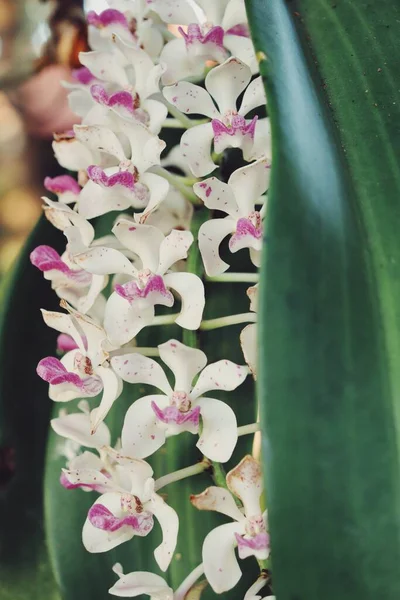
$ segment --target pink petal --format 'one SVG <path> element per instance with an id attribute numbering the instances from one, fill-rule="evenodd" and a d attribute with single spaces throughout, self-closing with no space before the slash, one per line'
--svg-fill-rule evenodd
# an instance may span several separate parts
<path id="1" fill-rule="evenodd" d="M 52 178 L 46 177 L 44 181 L 44 186 L 47 190 L 56 194 L 62 194 L 66 192 L 71 192 L 72 194 L 79 195 L 81 188 L 77 182 L 74 178 L 68 175 L 62 175 Z"/>
<path id="2" fill-rule="evenodd" d="M 110 94 L 108 94 L 104 87 L 98 83 L 91 86 L 90 91 L 92 96 L 95 101 L 110 108 L 116 107 L 123 108 L 132 115 L 137 107 L 138 109 L 136 97 L 135 100 L 128 91 L 120 91 Z"/>
<path id="3" fill-rule="evenodd" d="M 119 171 L 119 172 L 109 176 L 99 167 L 95 165 L 88 166 L 87 172 L 90 179 L 95 183 L 107 188 L 111 188 L 119 185 L 132 191 L 134 190 L 134 187 L 137 181 L 137 177 L 132 173 L 128 171 Z"/>
<path id="4" fill-rule="evenodd" d="M 181 425 L 188 424 L 193 425 L 197 428 L 199 424 L 200 406 L 197 406 L 191 410 L 185 413 L 181 412 L 176 406 L 169 406 L 164 409 L 160 409 L 154 401 L 152 401 L 151 406 L 157 418 L 162 422 L 166 424 L 170 424 Z"/>
<path id="5" fill-rule="evenodd" d="M 166 288 L 162 277 L 158 275 L 153 275 L 148 281 L 143 289 L 139 288 L 135 281 L 131 281 L 125 284 L 115 286 L 115 292 L 119 295 L 127 300 L 132 304 L 136 300 L 145 298 L 148 299 L 151 304 L 161 304 L 169 307 L 173 305 L 174 301 L 173 295 Z"/>
<path id="6" fill-rule="evenodd" d="M 33 250 L 30 255 L 30 260 L 33 265 L 43 272 L 47 272 L 53 270 L 62 273 L 76 282 L 89 285 L 92 279 L 92 275 L 83 270 L 78 270 L 74 271 L 65 264 L 58 253 L 52 248 L 48 246 L 42 245 Z"/>
<path id="7" fill-rule="evenodd" d="M 269 535 L 266 533 L 260 533 L 255 536 L 250 538 L 246 538 L 239 534 L 235 532 L 235 537 L 238 544 L 238 549 L 239 557 L 243 559 L 256 554 L 256 553 L 265 551 L 267 554 L 269 549 Z"/>
<path id="8" fill-rule="evenodd" d="M 250 37 L 249 28 L 247 24 L 243 23 L 244 24 L 238 24 L 232 27 L 226 31 L 227 36 L 228 35 L 234 35 L 242 37 Z"/>
<path id="9" fill-rule="evenodd" d="M 83 388 L 83 380 L 75 373 L 68 372 L 65 366 L 61 362 L 61 361 L 54 357 L 46 357 L 39 362 L 36 370 L 38 375 L 44 380 L 52 385 L 57 385 L 63 383 L 71 383 L 79 388 Z"/>
<path id="10" fill-rule="evenodd" d="M 87 85 L 94 81 L 96 78 L 93 74 L 87 67 L 84 66 L 79 68 L 75 69 L 72 70 L 72 77 L 80 83 L 84 85 Z"/>
<path id="11" fill-rule="evenodd" d="M 262 230 L 261 219 L 255 219 L 255 223 L 248 218 L 241 218 L 237 221 L 236 230 L 229 242 L 229 249 L 234 252 L 246 247 L 251 247 L 259 251 L 263 233 Z"/>
<path id="12" fill-rule="evenodd" d="M 88 519 L 93 526 L 99 529 L 112 532 L 116 531 L 125 526 L 131 527 L 137 535 L 145 536 L 153 529 L 153 518 L 151 513 L 147 511 L 141 513 L 120 518 L 114 516 L 110 510 L 101 504 L 97 503 L 92 506 L 88 513 Z"/>
<path id="13" fill-rule="evenodd" d="M 103 28 L 108 26 L 117 24 L 129 29 L 129 25 L 127 20 L 123 13 L 115 9 L 106 9 L 98 15 L 93 11 L 89 11 L 87 15 L 87 23 L 97 28 Z"/>
<path id="14" fill-rule="evenodd" d="M 57 351 L 63 352 L 67 352 L 78 348 L 78 346 L 75 341 L 71 336 L 67 334 L 61 333 L 57 338 Z"/>

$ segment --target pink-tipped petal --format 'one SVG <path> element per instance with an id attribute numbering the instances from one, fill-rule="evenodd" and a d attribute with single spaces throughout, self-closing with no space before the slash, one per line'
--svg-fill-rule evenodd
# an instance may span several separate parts
<path id="1" fill-rule="evenodd" d="M 255 210 L 252 214 L 256 216 L 248 218 L 241 218 L 237 221 L 235 233 L 232 236 L 229 242 L 229 248 L 232 253 L 236 252 L 244 248 L 252 248 L 255 250 L 260 251 L 262 242 L 263 232 L 261 218 Z"/>
<path id="2" fill-rule="evenodd" d="M 44 186 L 47 190 L 56 194 L 60 195 L 64 194 L 68 192 L 74 195 L 78 196 L 81 190 L 81 188 L 77 182 L 74 178 L 68 175 L 62 175 L 52 178 L 47 176 L 44 181 Z"/>
<path id="3" fill-rule="evenodd" d="M 96 14 L 94 11 L 89 11 L 87 14 L 87 24 L 98 28 L 102 28 L 118 24 L 119 25 L 129 30 L 129 25 L 125 15 L 121 12 L 115 9 L 110 9 L 103 10 L 100 14 Z"/>
<path id="4" fill-rule="evenodd" d="M 152 514 L 147 511 L 141 513 L 119 517 L 115 516 L 107 507 L 99 503 L 92 506 L 88 513 L 88 519 L 93 526 L 99 529 L 106 531 L 114 532 L 125 526 L 132 528 L 135 534 L 144 537 L 152 530 L 154 524 Z"/>

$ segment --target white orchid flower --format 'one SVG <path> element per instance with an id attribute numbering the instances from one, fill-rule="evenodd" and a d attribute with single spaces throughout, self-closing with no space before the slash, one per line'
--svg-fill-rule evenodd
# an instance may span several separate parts
<path id="1" fill-rule="evenodd" d="M 184 114 L 200 114 L 210 118 L 211 122 L 190 127 L 181 137 L 181 150 L 193 174 L 197 177 L 206 175 L 217 168 L 211 158 L 211 145 L 213 141 L 215 152 L 220 153 L 229 147 L 242 148 L 244 158 L 248 161 L 265 156 L 269 145 L 269 119 L 258 120 L 257 116 L 250 120 L 244 117 L 256 107 L 267 104 L 261 76 L 251 82 L 251 72 L 248 66 L 235 57 L 231 57 L 222 64 L 212 69 L 205 79 L 205 89 L 192 83 L 183 81 L 163 89 L 163 94 L 169 102 Z M 241 104 L 237 109 L 237 99 L 243 91 L 244 95 Z"/>
<path id="2" fill-rule="evenodd" d="M 89 11 L 86 16 L 88 25 L 88 38 L 89 46 L 94 50 L 96 50 L 112 52 L 112 37 L 116 34 L 129 43 L 135 43 L 135 38 L 130 28 L 130 23 L 124 13 L 114 8 L 109 8 L 98 14 L 94 11 Z"/>
<path id="3" fill-rule="evenodd" d="M 81 52 L 79 56 L 80 61 L 84 66 L 85 71 L 80 70 L 75 73 L 75 78 L 83 79 L 88 84 L 64 82 L 64 87 L 71 89 L 68 99 L 71 110 L 82 118 L 82 124 L 87 125 L 105 124 L 113 129 L 123 128 L 125 123 L 134 120 L 138 121 L 147 126 L 152 133 L 159 133 L 167 114 L 167 109 L 164 104 L 150 97 L 160 92 L 160 78 L 165 69 L 163 64 L 155 65 L 146 52 L 138 47 L 126 44 L 119 36 L 113 36 L 112 41 L 117 51 L 114 55 L 106 51 L 99 51 Z"/>
<path id="4" fill-rule="evenodd" d="M 206 355 L 200 350 L 191 348 L 175 340 L 171 340 L 158 346 L 161 359 L 173 373 L 175 378 L 174 388 L 171 387 L 161 366 L 152 359 L 136 353 L 114 356 L 111 361 L 113 369 L 125 382 L 150 384 L 162 391 L 162 395 L 149 395 L 135 401 L 127 411 L 122 431 L 121 442 L 124 453 L 141 458 L 148 457 L 164 444 L 165 438 L 186 431 L 194 434 L 198 434 L 201 416 L 202 427 L 197 446 L 207 458 L 225 463 L 231 456 L 237 441 L 237 424 L 235 414 L 224 401 L 203 396 L 211 390 L 231 391 L 237 388 L 247 376 L 247 368 L 235 364 L 227 360 L 222 360 L 206 366 L 207 360 Z M 196 383 L 192 388 L 192 380 L 200 373 Z"/>
<path id="5" fill-rule="evenodd" d="M 232 174 L 226 184 L 215 177 L 196 183 L 193 188 L 197 196 L 201 198 L 206 207 L 226 213 L 227 217 L 212 219 L 204 223 L 199 230 L 199 247 L 206 272 L 209 276 L 219 275 L 228 269 L 229 265 L 220 258 L 219 247 L 223 239 L 230 234 L 229 247 L 230 251 L 234 253 L 244 248 L 248 248 L 250 252 L 250 257 L 254 265 L 260 266 L 263 233 L 262 224 L 266 209 L 266 202 L 260 211 L 255 206 L 260 204 L 262 194 L 267 190 L 270 176 L 270 162 L 266 159 L 260 159 L 252 164 L 236 170 Z"/>
<path id="6" fill-rule="evenodd" d="M 142 537 L 148 535 L 154 526 L 153 516 L 159 521 L 163 535 L 163 540 L 153 553 L 160 568 L 164 571 L 169 567 L 176 546 L 179 523 L 177 514 L 154 490 L 153 470 L 146 462 L 121 456 L 115 453 L 114 458 L 117 464 L 115 468 L 118 473 L 118 478 L 108 477 L 98 470 L 92 469 L 64 470 L 65 476 L 71 484 L 79 483 L 85 485 L 97 484 L 107 487 L 108 491 L 100 496 L 91 507 L 84 525 L 82 535 L 83 544 L 88 551 L 93 553 L 106 552 L 131 539 L 136 535 Z"/>
<path id="7" fill-rule="evenodd" d="M 164 178 L 148 171 L 152 166 L 160 164 L 160 154 L 166 144 L 139 122 L 129 122 L 121 129 L 118 137 L 116 133 L 107 127 L 94 125 L 90 126 L 75 126 L 75 133 L 78 140 L 94 154 L 101 153 L 113 161 L 113 165 L 104 169 L 98 166 L 99 162 L 90 164 L 87 168 L 89 180 L 83 188 L 80 194 L 77 206 L 79 214 L 88 219 L 116 210 L 121 211 L 131 207 L 144 209 L 137 217 L 143 219 L 160 205 L 167 195 L 169 190 L 169 184 Z"/>
<path id="8" fill-rule="evenodd" d="M 40 377 L 49 383 L 49 397 L 56 402 L 66 402 L 78 398 L 92 397 L 96 396 L 102 391 L 103 393 L 99 407 L 92 410 L 91 415 L 91 427 L 94 432 L 104 419 L 114 402 L 122 392 L 122 381 L 108 363 L 109 351 L 116 348 L 111 345 L 103 328 L 98 325 L 90 318 L 68 307 L 70 314 L 42 310 L 43 317 L 46 324 L 61 333 L 71 336 L 78 347 L 66 353 L 60 360 L 54 357 L 47 357 L 41 360 L 37 367 L 37 372 Z"/>
<path id="9" fill-rule="evenodd" d="M 205 538 L 202 551 L 205 574 L 211 586 L 216 593 L 221 593 L 229 590 L 235 586 L 240 578 L 242 573 L 235 555 L 235 547 L 238 547 L 239 558 L 243 559 L 252 556 L 262 560 L 267 559 L 269 555 L 269 536 L 266 529 L 266 512 L 262 513 L 260 506 L 260 497 L 263 491 L 263 484 L 260 464 L 252 456 L 248 455 L 233 469 L 227 474 L 226 481 L 229 489 L 243 504 L 243 512 L 238 508 L 232 495 L 221 487 L 210 487 L 201 494 L 191 497 L 192 504 L 200 510 L 213 510 L 231 517 L 235 522 L 220 526 L 211 531 Z"/>
<path id="10" fill-rule="evenodd" d="M 136 597 L 142 595 L 146 595 L 150 596 L 151 600 L 174 600 L 174 595 L 173 591 L 162 577 L 150 572 L 140 571 L 124 574 L 121 565 L 118 563 L 114 565 L 113 570 L 119 577 L 118 581 L 109 589 L 109 594 L 120 597 Z"/>
<path id="11" fill-rule="evenodd" d="M 245 360 L 249 367 L 254 379 L 257 379 L 258 346 L 257 345 L 257 323 L 250 323 L 240 332 L 240 342 Z M 256 285 L 248 288 L 246 292 L 250 300 L 250 310 L 257 313 L 258 309 L 258 283 Z"/>
<path id="12" fill-rule="evenodd" d="M 267 582 L 265 576 L 261 575 L 257 581 L 251 586 L 245 595 L 244 600 L 276 600 L 275 596 L 268 596 L 263 598 L 257 593 L 265 586 Z"/>
<path id="13" fill-rule="evenodd" d="M 259 70 L 252 42 L 249 35 L 244 0 L 196 0 L 197 6 L 193 2 L 177 0 L 154 0 L 151 4 L 153 10 L 159 14 L 166 22 L 181 25 L 187 25 L 187 28 L 178 27 L 181 37 L 170 41 L 165 45 L 160 55 L 160 62 L 164 62 L 168 66 L 163 78 L 163 84 L 168 85 L 187 77 L 202 76 L 207 60 L 222 63 L 231 53 L 249 66 L 253 74 Z"/>
<path id="14" fill-rule="evenodd" d="M 169 271 L 176 262 L 187 257 L 188 250 L 193 241 L 192 232 L 174 230 L 166 237 L 154 226 L 137 224 L 129 219 L 120 219 L 112 230 L 123 246 L 138 256 L 141 263 L 140 270 L 131 265 L 131 279 L 122 285 L 117 285 L 106 303 L 104 325 L 110 340 L 114 343 L 120 345 L 130 341 L 145 326 L 151 324 L 154 318 L 156 303 L 170 307 L 174 304 L 174 297 L 169 289 L 173 289 L 181 298 L 181 310 L 175 322 L 186 329 L 197 329 L 200 324 L 205 303 L 203 283 L 199 277 L 191 273 Z M 106 256 L 105 248 L 92 249 L 90 260 L 94 267 L 88 267 L 86 263 L 81 264 L 88 270 L 100 268 Z M 116 263 L 114 273 L 120 272 Z M 110 261 L 109 273 L 112 269 L 112 261 Z"/>

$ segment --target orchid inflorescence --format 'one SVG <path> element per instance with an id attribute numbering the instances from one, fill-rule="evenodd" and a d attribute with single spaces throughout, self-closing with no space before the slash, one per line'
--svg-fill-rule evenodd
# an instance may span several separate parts
<path id="1" fill-rule="evenodd" d="M 31 262 L 42 271 L 61 301 L 62 312 L 42 311 L 45 324 L 59 332 L 58 351 L 62 358 L 43 357 L 36 370 L 49 385 L 49 397 L 57 403 L 80 399 L 78 412 L 61 411 L 52 422 L 53 430 L 75 448 L 60 478 L 63 487 L 98 493 L 83 526 L 82 542 L 89 553 L 105 552 L 137 536 L 149 536 L 157 519 L 164 538 L 153 554 L 162 572 L 169 568 L 177 543 L 179 516 L 158 491 L 174 481 L 206 471 L 219 473 L 212 486 L 188 499 L 196 509 L 217 511 L 232 520 L 208 532 L 202 548 L 203 561 L 174 592 L 160 575 L 148 572 L 123 573 L 122 565 L 113 566 L 118 579 L 109 593 L 130 598 L 142 594 L 161 600 L 182 600 L 202 575 L 217 594 L 234 588 L 242 575 L 238 560 L 253 556 L 260 563 L 261 575 L 246 593 L 245 600 L 257 600 L 267 581 L 269 545 L 260 463 L 248 454 L 226 474 L 221 464 L 230 461 L 240 435 L 258 432 L 258 422 L 238 427 L 236 416 L 229 404 L 213 397 L 212 391 L 230 392 L 240 386 L 250 373 L 256 379 L 257 357 L 256 349 L 257 272 L 232 273 L 220 254 L 220 243 L 228 237 L 227 254 L 246 249 L 251 263 L 259 267 L 270 169 L 270 136 L 268 119 L 255 113 L 267 103 L 247 24 L 244 0 L 109 0 L 110 8 L 100 14 L 88 13 L 89 41 L 92 51 L 79 54 L 82 67 L 74 72 L 74 83 L 68 83 L 70 105 L 82 121 L 70 131 L 55 135 L 53 147 L 60 166 L 77 174 L 45 179 L 45 186 L 58 200 L 44 198 L 44 214 L 67 238 L 64 254 L 46 245 L 32 251 Z M 136 338 L 144 328 L 175 323 L 189 333 L 248 322 L 240 334 L 245 366 L 223 359 L 207 365 L 207 355 L 196 346 L 196 335 L 182 338 L 190 343 L 167 338 L 155 348 L 139 347 Z M 249 282 L 250 312 L 204 320 L 205 281 Z M 162 448 L 168 438 L 186 431 L 193 435 L 201 459 L 197 464 L 154 478 L 153 468 L 144 460 Z M 127 411 L 119 440 L 113 440 L 104 420 L 126 385 L 137 386 L 151 385 L 158 391 L 135 400 Z M 230 148 L 240 149 L 242 165 L 225 178 L 220 165 Z M 97 237 L 91 220 L 111 212 L 117 215 L 107 236 Z M 166 143 L 158 136 L 163 127 L 182 131 L 179 145 L 162 157 Z M 188 258 L 198 253 L 200 268 L 191 268 Z M 100 403 L 94 408 L 90 399 L 101 395 Z M 176 38 L 168 26 L 179 26 Z"/>

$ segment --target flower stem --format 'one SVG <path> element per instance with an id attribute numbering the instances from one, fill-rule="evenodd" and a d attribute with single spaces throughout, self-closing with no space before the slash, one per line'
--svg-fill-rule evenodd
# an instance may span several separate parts
<path id="1" fill-rule="evenodd" d="M 257 317 L 256 313 L 252 312 L 242 313 L 235 315 L 206 320 L 202 321 L 200 325 L 200 330 L 211 330 L 227 326 L 239 324 L 243 323 L 256 322 Z"/>
<path id="2" fill-rule="evenodd" d="M 183 114 L 175 107 L 164 98 L 160 98 L 160 102 L 161 101 L 167 106 L 168 110 L 169 113 L 179 121 L 184 129 L 188 129 L 196 125 L 196 121 L 193 121 Z"/>
<path id="3" fill-rule="evenodd" d="M 255 433 L 259 431 L 260 431 L 260 423 L 256 422 L 256 423 L 249 424 L 244 426 L 238 427 L 237 432 L 239 437 L 240 436 L 241 436 Z"/>
<path id="4" fill-rule="evenodd" d="M 196 567 L 185 579 L 181 584 L 174 594 L 174 600 L 184 600 L 190 590 L 194 585 L 198 579 L 204 572 L 204 567 L 202 563 Z"/>
<path id="5" fill-rule="evenodd" d="M 188 128 L 183 125 L 182 121 L 176 118 L 168 118 L 164 121 L 163 125 L 163 129 L 164 127 L 167 128 L 186 129 Z M 201 119 L 197 120 L 190 120 L 191 127 L 195 126 L 196 125 L 200 125 L 208 122 L 208 119 Z"/>
<path id="6" fill-rule="evenodd" d="M 204 457 L 203 460 L 196 464 L 173 472 L 161 477 L 155 481 L 155 490 L 157 491 L 169 484 L 180 480 L 203 472 L 211 467 L 210 461 Z"/>
<path id="7" fill-rule="evenodd" d="M 174 313 L 172 314 L 156 316 L 150 324 L 149 326 L 153 326 L 166 325 L 173 324 L 178 317 L 180 313 Z"/>
<path id="8" fill-rule="evenodd" d="M 231 273 L 225 273 L 217 276 L 207 277 L 206 276 L 206 280 L 210 282 L 220 282 L 222 283 L 229 282 L 257 283 L 259 280 L 259 273 L 242 273 L 238 272 L 238 273 L 233 272 Z"/>
<path id="9" fill-rule="evenodd" d="M 116 350 L 109 352 L 109 357 L 111 358 L 115 356 L 119 356 L 129 354 L 136 353 L 140 354 L 144 356 L 153 357 L 159 357 L 159 351 L 157 347 L 140 347 L 132 346 L 130 347 L 126 347 Z"/>
<path id="10" fill-rule="evenodd" d="M 165 179 L 185 196 L 192 204 L 197 205 L 202 205 L 202 201 L 195 195 L 191 188 L 191 184 L 189 185 L 185 182 L 189 180 L 185 177 L 181 177 L 170 172 L 166 169 L 160 166 L 155 166 L 152 168 L 152 172 L 164 178 Z M 195 182 L 196 180 L 192 181 Z"/>

